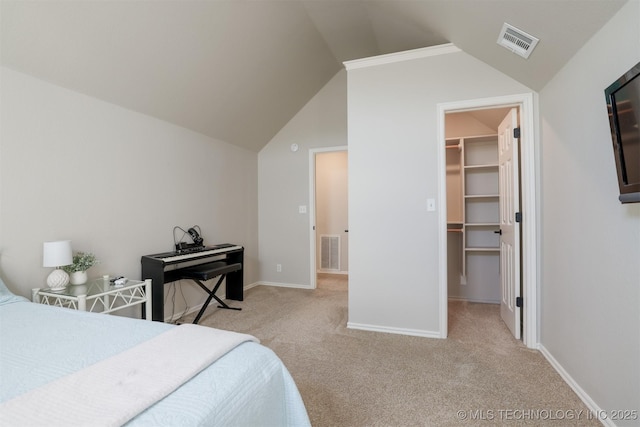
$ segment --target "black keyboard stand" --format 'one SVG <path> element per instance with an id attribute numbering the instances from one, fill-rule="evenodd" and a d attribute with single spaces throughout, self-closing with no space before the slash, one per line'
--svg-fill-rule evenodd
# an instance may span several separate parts
<path id="1" fill-rule="evenodd" d="M 192 324 L 197 324 L 213 298 L 221 305 L 217 306 L 220 308 L 235 310 L 241 310 L 241 308 L 230 307 L 223 301 L 215 295 L 222 282 L 225 278 L 227 273 L 237 271 L 242 269 L 242 264 L 238 263 L 234 263 L 230 264 L 224 261 L 218 261 L 186 268 L 181 270 L 180 278 L 193 280 L 198 286 L 208 293 L 208 297 L 195 318 Z M 215 286 L 210 291 L 202 282 L 211 279 L 220 276 Z"/>

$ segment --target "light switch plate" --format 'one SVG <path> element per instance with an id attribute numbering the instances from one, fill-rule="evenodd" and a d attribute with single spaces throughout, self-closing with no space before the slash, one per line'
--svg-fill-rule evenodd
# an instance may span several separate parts
<path id="1" fill-rule="evenodd" d="M 306 214 L 307 212 L 307 206 L 305 205 L 300 205 L 299 208 L 299 213 L 302 214 Z"/>
<path id="2" fill-rule="evenodd" d="M 427 199 L 427 211 L 434 211 L 436 210 L 435 203 L 435 199 L 431 198 Z"/>

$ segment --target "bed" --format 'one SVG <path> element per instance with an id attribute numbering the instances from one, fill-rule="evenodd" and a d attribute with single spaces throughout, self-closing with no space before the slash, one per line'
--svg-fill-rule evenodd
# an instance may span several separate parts
<path id="1" fill-rule="evenodd" d="M 309 418 L 294 382 L 283 364 L 271 350 L 259 344 L 253 337 L 196 325 L 175 325 L 79 311 L 33 303 L 10 292 L 0 279 L 0 426 L 25 425 L 69 426 L 73 425 L 180 426 L 309 426 Z M 197 366 L 187 368 L 190 363 Z"/>

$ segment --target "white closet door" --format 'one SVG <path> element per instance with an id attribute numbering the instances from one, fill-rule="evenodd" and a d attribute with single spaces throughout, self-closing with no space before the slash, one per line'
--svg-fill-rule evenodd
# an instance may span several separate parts
<path id="1" fill-rule="evenodd" d="M 507 115 L 498 128 L 499 160 L 500 218 L 500 268 L 501 294 L 501 316 L 504 321 L 516 339 L 520 339 L 521 333 L 521 308 L 516 306 L 516 299 L 520 297 L 520 234 L 519 223 L 515 220 L 516 213 L 520 211 L 519 202 L 518 141 L 514 134 L 514 129 L 518 127 L 518 110 L 514 107 Z"/>

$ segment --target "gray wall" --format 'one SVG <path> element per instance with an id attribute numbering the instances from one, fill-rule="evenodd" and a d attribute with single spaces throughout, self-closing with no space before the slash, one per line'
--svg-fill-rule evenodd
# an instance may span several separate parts
<path id="1" fill-rule="evenodd" d="M 310 202 L 309 149 L 325 147 L 347 146 L 346 107 L 346 72 L 341 70 L 258 154 L 259 206 L 260 215 L 259 224 L 260 282 L 277 285 L 300 287 L 309 287 L 311 274 L 310 267 L 310 229 L 309 214 L 299 214 L 299 206 L 305 206 L 309 209 Z M 293 143 L 298 144 L 299 150 L 293 153 L 289 148 Z M 276 264 L 282 264 L 282 272 L 276 272 Z"/>
<path id="2" fill-rule="evenodd" d="M 437 198 L 439 186 L 437 104 L 441 103 L 532 92 L 528 88 L 463 52 L 458 52 L 348 70 L 349 178 L 350 269 L 349 274 L 349 325 L 353 327 L 429 336 L 439 336 L 439 226 L 438 209 L 434 212 L 427 212 L 427 198 Z M 436 200 L 437 205 L 447 200 Z"/>
<path id="3" fill-rule="evenodd" d="M 1 68 L 2 95 L 1 99 L 0 194 L 0 273 L 14 292 L 30 297 L 30 288 L 44 286 L 46 277 L 52 269 L 42 267 L 42 243 L 49 240 L 71 239 L 74 250 L 93 251 L 102 263 L 89 270 L 90 275 L 117 274 L 133 278 L 140 278 L 140 256 L 170 250 L 173 244 L 173 227 L 200 225 L 206 243 L 231 242 L 245 246 L 245 283 L 257 282 L 257 154 L 176 126 L 42 81 L 6 68 Z M 202 303 L 203 292 L 190 285 L 185 286 L 187 305 L 192 306 Z M 180 311 L 185 305 L 178 294 L 176 311 Z"/>
<path id="4" fill-rule="evenodd" d="M 619 204 L 615 167 L 604 94 L 605 88 L 640 60 L 640 1 L 629 1 L 604 28 L 586 44 L 540 93 L 540 112 L 542 132 L 542 216 L 541 343 L 543 348 L 602 409 L 640 409 L 640 204 Z M 628 425 L 639 425 L 636 419 Z"/>

